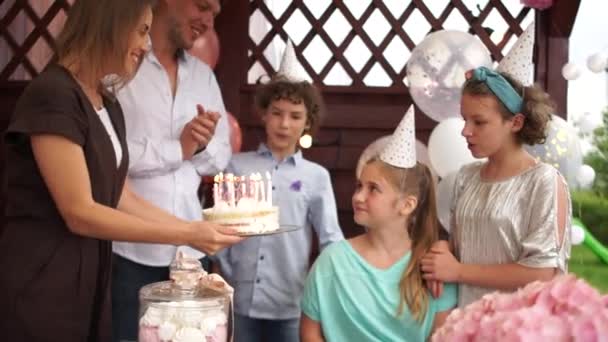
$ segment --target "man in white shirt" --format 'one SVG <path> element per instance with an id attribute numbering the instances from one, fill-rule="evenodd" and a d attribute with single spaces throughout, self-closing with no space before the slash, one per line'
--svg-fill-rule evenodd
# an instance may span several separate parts
<path id="1" fill-rule="evenodd" d="M 197 37 L 213 26 L 213 21 L 220 9 L 219 0 L 160 0 L 154 11 L 154 17 L 150 33 L 152 46 L 134 79 L 119 91 L 118 95 L 125 117 L 130 158 L 128 180 L 136 192 L 147 200 L 185 220 L 200 220 L 202 213 L 197 193 L 202 175 L 212 175 L 225 168 L 231 156 L 228 122 L 219 87 L 211 68 L 185 51 L 191 47 Z M 138 321 L 138 291 L 143 285 L 168 279 L 168 268 L 178 248 L 191 256 L 203 258 L 203 254 L 188 247 L 179 247 L 168 245 L 114 242 L 113 247 L 114 255 L 112 297 L 114 341 L 136 340 Z"/>

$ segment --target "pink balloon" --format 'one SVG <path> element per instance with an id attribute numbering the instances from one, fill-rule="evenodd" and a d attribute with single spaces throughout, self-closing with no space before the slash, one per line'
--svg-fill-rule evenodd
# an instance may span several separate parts
<path id="1" fill-rule="evenodd" d="M 214 69 L 219 59 L 220 50 L 220 46 L 219 39 L 216 32 L 213 28 L 210 28 L 202 35 L 195 41 L 193 47 L 189 51 L 189 52 Z"/>
<path id="2" fill-rule="evenodd" d="M 240 152 L 242 145 L 242 132 L 239 124 L 235 117 L 231 113 L 227 112 L 228 122 L 229 122 L 230 136 L 230 142 L 232 149 L 232 153 L 236 153 Z"/>

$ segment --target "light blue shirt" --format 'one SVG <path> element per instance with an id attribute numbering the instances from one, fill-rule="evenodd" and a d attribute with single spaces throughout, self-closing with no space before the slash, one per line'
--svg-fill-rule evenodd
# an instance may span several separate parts
<path id="1" fill-rule="evenodd" d="M 306 275 L 309 269 L 309 262 L 312 245 L 312 228 L 316 232 L 321 248 L 344 238 L 338 223 L 336 203 L 329 174 L 325 168 L 303 158 L 299 151 L 280 162 L 276 160 L 266 146 L 262 144 L 257 151 L 234 155 L 228 166 L 227 172 L 231 172 L 237 175 L 248 175 L 253 172 L 271 173 L 273 185 L 273 204 L 279 206 L 280 224 L 302 226 L 299 230 L 267 236 L 249 238 L 244 241 L 221 252 L 214 258 L 219 261 L 224 276 L 235 289 L 234 305 L 236 313 L 254 318 L 267 319 L 288 319 L 299 318 L 301 313 L 300 301 Z"/>
<path id="2" fill-rule="evenodd" d="M 348 241 L 341 241 L 330 246 L 318 257 L 307 279 L 302 301 L 302 310 L 310 319 L 320 322 L 325 340 L 329 341 L 425 341 L 431 333 L 435 314 L 455 307 L 457 300 L 457 287 L 453 284 L 446 284 L 442 296 L 437 299 L 430 297 L 428 309 L 423 321 L 417 322 L 405 304 L 402 315 L 396 316 L 400 300 L 399 282 L 410 260 L 411 253 L 408 253 L 388 269 L 380 269 L 372 266 L 354 250 Z"/>

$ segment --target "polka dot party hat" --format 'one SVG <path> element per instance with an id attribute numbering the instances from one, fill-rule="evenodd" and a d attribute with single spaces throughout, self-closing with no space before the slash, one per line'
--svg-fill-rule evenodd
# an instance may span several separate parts
<path id="1" fill-rule="evenodd" d="M 417 161 L 416 152 L 415 123 L 415 119 L 414 106 L 412 105 L 408 110 L 396 129 L 385 149 L 381 153 L 379 158 L 383 161 L 393 166 L 403 168 L 410 168 L 415 166 Z"/>
<path id="2" fill-rule="evenodd" d="M 512 76 L 525 86 L 531 85 L 533 80 L 533 63 L 534 31 L 534 22 L 532 22 L 521 35 L 506 55 L 502 59 L 497 67 L 497 71 L 504 72 Z"/>
<path id="3" fill-rule="evenodd" d="M 279 68 L 278 73 L 286 78 L 292 82 L 300 82 L 307 81 L 304 71 L 302 67 L 297 59 L 294 47 L 292 42 L 288 39 L 281 63 Z"/>

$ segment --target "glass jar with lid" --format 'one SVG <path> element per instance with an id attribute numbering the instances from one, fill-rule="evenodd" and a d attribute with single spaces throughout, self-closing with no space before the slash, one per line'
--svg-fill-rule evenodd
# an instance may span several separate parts
<path id="1" fill-rule="evenodd" d="M 228 330 L 229 316 L 231 308 L 231 293 L 228 286 L 214 286 L 213 279 L 203 270 L 200 262 L 196 259 L 184 257 L 180 252 L 170 267 L 170 276 L 171 280 L 147 285 L 140 290 L 140 296 L 139 342 L 158 342 L 162 341 L 183 342 L 227 342 L 229 335 Z"/>

